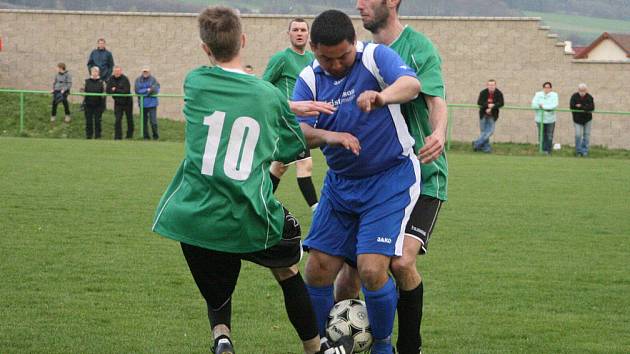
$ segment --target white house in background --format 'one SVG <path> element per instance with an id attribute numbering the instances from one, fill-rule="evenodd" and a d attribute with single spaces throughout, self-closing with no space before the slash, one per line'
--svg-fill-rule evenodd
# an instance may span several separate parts
<path id="1" fill-rule="evenodd" d="M 623 34 L 605 32 L 587 47 L 579 51 L 576 50 L 575 59 L 597 60 L 616 61 L 630 61 L 630 34 Z"/>

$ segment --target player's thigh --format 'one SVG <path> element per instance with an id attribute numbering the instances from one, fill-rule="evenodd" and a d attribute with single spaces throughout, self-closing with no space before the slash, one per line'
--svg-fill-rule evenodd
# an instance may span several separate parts
<path id="1" fill-rule="evenodd" d="M 234 254 L 218 252 L 187 244 L 181 243 L 182 250 L 192 275 L 202 295 L 213 308 L 218 308 L 230 297 L 234 290 L 240 272 L 241 264 L 240 257 Z"/>
<path id="2" fill-rule="evenodd" d="M 410 216 L 405 229 L 405 239 L 412 238 L 418 242 L 410 242 L 408 246 L 404 247 L 415 247 L 419 244 L 418 252 L 415 254 L 425 254 L 428 249 L 429 242 L 439 215 L 443 201 L 433 197 L 424 195 L 421 195 L 416 204 Z"/>
<path id="3" fill-rule="evenodd" d="M 310 151 L 307 151 L 307 154 L 305 158 L 296 161 L 296 173 L 298 178 L 303 177 L 308 177 L 312 175 L 313 162 L 310 153 Z"/>

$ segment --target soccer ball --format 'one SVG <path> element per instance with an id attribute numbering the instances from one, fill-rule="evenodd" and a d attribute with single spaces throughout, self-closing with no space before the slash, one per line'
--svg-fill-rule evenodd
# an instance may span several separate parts
<path id="1" fill-rule="evenodd" d="M 366 307 L 364 302 L 359 300 L 351 299 L 339 302 L 333 307 L 328 317 L 326 331 L 328 336 L 331 340 L 336 341 L 343 336 L 350 336 L 354 339 L 355 347 L 354 352 L 358 353 L 366 351 L 370 348 L 373 341 Z"/>

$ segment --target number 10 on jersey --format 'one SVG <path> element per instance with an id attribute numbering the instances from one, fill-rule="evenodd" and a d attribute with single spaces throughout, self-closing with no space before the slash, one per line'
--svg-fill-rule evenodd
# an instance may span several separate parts
<path id="1" fill-rule="evenodd" d="M 204 125 L 208 126 L 208 134 L 202 160 L 202 174 L 212 176 L 214 175 L 216 159 L 219 149 L 226 149 L 223 167 L 224 174 L 229 178 L 240 181 L 246 180 L 250 175 L 254 158 L 254 153 L 260 134 L 260 127 L 257 121 L 250 117 L 240 117 L 234 120 L 228 139 L 227 144 L 221 138 L 226 116 L 225 112 L 216 111 L 212 115 L 204 117 Z"/>

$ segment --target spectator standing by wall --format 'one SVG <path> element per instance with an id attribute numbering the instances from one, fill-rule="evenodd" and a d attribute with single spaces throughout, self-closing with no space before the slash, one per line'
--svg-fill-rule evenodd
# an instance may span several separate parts
<path id="1" fill-rule="evenodd" d="M 114 135 L 114 139 L 118 140 L 122 139 L 122 118 L 124 113 L 126 115 L 127 125 L 126 139 L 132 139 L 134 131 L 133 112 L 133 104 L 132 97 L 114 96 L 115 131 Z M 114 66 L 113 74 L 107 82 L 107 94 L 130 94 L 131 92 L 130 80 L 123 74 L 123 69 L 119 66 Z"/>
<path id="2" fill-rule="evenodd" d="M 578 92 L 573 94 L 570 100 L 570 108 L 573 110 L 578 110 L 583 112 L 572 112 L 575 131 L 575 144 L 576 156 L 580 156 L 583 157 L 588 156 L 590 141 L 590 135 L 592 123 L 592 113 L 595 109 L 594 99 L 588 92 L 588 88 L 586 84 L 582 83 L 578 86 Z"/>
<path id="3" fill-rule="evenodd" d="M 479 116 L 480 120 L 480 136 L 473 143 L 473 149 L 476 151 L 482 151 L 488 153 L 492 151 L 490 142 L 490 138 L 494 132 L 496 122 L 499 116 L 499 110 L 504 104 L 504 100 L 502 92 L 497 87 L 496 81 L 492 79 L 487 81 L 487 88 L 480 92 L 477 104 L 480 106 Z"/>
<path id="4" fill-rule="evenodd" d="M 150 139 L 150 137 L 147 124 L 150 120 L 153 139 L 158 140 L 159 138 L 157 116 L 157 107 L 159 103 L 157 95 L 160 90 L 160 84 L 151 74 L 149 66 L 143 66 L 142 73 L 135 81 L 135 93 L 143 96 L 143 100 L 139 98 L 139 105 L 143 104 L 143 119 L 144 139 L 146 140 Z"/>
<path id="5" fill-rule="evenodd" d="M 106 49 L 106 42 L 104 38 L 99 38 L 97 42 L 97 48 L 93 50 L 90 54 L 87 64 L 88 69 L 90 72 L 92 67 L 97 66 L 100 71 L 100 76 L 101 80 L 106 81 L 108 80 L 112 73 L 113 68 L 115 64 L 113 56 L 111 52 Z"/>
<path id="6" fill-rule="evenodd" d="M 556 109 L 558 106 L 558 94 L 552 91 L 552 82 L 545 82 L 543 85 L 543 91 L 536 92 L 536 93 L 532 101 L 532 108 L 535 109 L 535 120 L 538 130 L 538 136 L 541 137 L 541 124 L 542 126 L 542 149 L 545 154 L 551 154 L 553 143 L 553 138 L 556 120 Z"/>
<path id="7" fill-rule="evenodd" d="M 84 99 L 86 126 L 86 138 L 89 139 L 101 139 L 101 119 L 104 107 L 103 102 L 106 98 L 103 96 L 95 96 L 87 95 Z M 90 78 L 86 79 L 85 82 L 83 91 L 86 93 L 97 93 L 101 94 L 105 92 L 105 84 L 100 78 L 100 72 L 99 67 L 95 66 L 91 68 L 91 73 Z"/>
<path id="8" fill-rule="evenodd" d="M 72 76 L 66 69 L 66 65 L 63 63 L 57 63 L 57 73 L 54 79 L 52 94 L 53 94 L 52 102 L 51 123 L 54 124 L 56 120 L 57 107 L 59 103 L 63 104 L 65 116 L 64 122 L 68 124 L 71 120 L 71 115 L 67 98 L 70 92 L 72 85 Z"/>

